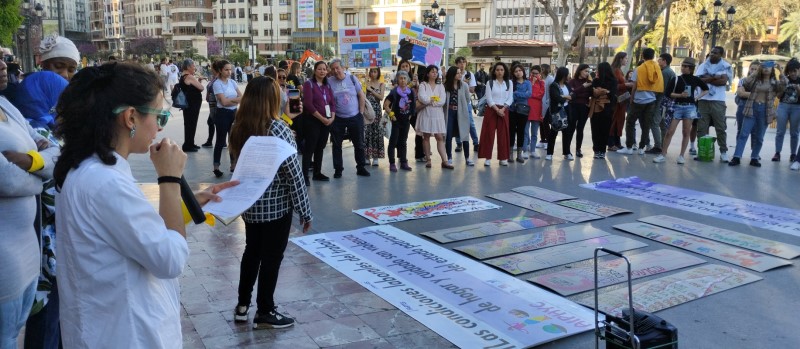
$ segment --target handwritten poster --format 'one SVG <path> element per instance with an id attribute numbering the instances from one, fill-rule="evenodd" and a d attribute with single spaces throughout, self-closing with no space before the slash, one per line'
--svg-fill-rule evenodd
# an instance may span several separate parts
<path id="1" fill-rule="evenodd" d="M 421 24 L 410 22 L 403 20 L 401 24 L 397 56 L 400 59 L 408 59 L 414 64 L 426 66 L 433 65 L 439 66 L 442 60 L 444 47 L 445 33 L 441 31 L 427 27 Z"/>
<path id="2" fill-rule="evenodd" d="M 753 274 L 728 266 L 713 264 L 708 264 L 674 274 L 636 284 L 633 285 L 633 305 L 635 309 L 650 312 L 654 312 L 668 308 L 717 293 L 746 284 L 761 280 L 762 278 Z M 606 313 L 620 316 L 623 309 L 629 309 L 628 288 L 621 288 L 616 290 L 599 293 L 599 309 Z M 594 304 L 594 296 L 592 292 L 578 298 L 578 302 L 593 308 Z"/>
<path id="3" fill-rule="evenodd" d="M 800 237 L 800 210 L 793 209 L 691 190 L 642 180 L 638 177 L 629 177 L 585 184 L 581 184 L 582 187 L 641 201 L 708 216 L 793 235 Z"/>
<path id="4" fill-rule="evenodd" d="M 446 243 L 471 239 L 482 237 L 502 234 L 522 230 L 558 224 L 567 223 L 567 221 L 540 213 L 536 212 L 532 212 L 524 216 L 498 220 L 488 222 L 469 225 L 426 232 L 421 233 L 420 235 L 426 236 L 441 243 Z"/>
<path id="5" fill-rule="evenodd" d="M 703 259 L 679 251 L 666 249 L 657 250 L 633 255 L 625 255 L 631 263 L 631 280 L 654 275 L 690 266 L 705 263 Z M 527 280 L 548 288 L 562 295 L 567 296 L 587 291 L 593 290 L 595 282 L 594 260 L 590 260 L 575 267 L 530 278 Z M 598 287 L 604 287 L 628 281 L 627 264 L 624 259 L 615 257 L 598 263 Z"/>
<path id="6" fill-rule="evenodd" d="M 409 203 L 353 210 L 353 212 L 377 224 L 385 224 L 409 220 L 464 213 L 500 208 L 500 206 L 469 196 L 461 197 Z"/>
<path id="7" fill-rule="evenodd" d="M 608 217 L 620 214 L 631 213 L 633 212 L 625 209 L 604 204 L 582 199 L 574 199 L 572 200 L 567 200 L 558 202 L 559 205 L 572 208 L 604 217 Z"/>
<path id="8" fill-rule="evenodd" d="M 547 248 L 491 259 L 482 262 L 496 267 L 514 275 L 526 273 L 549 268 L 586 259 L 593 258 L 595 248 L 600 247 L 604 247 L 619 252 L 644 247 L 648 245 L 626 237 L 612 235 L 608 235 L 577 242 L 565 244 Z"/>
<path id="9" fill-rule="evenodd" d="M 656 241 L 683 249 L 756 271 L 763 272 L 778 267 L 793 264 L 786 260 L 757 252 L 741 249 L 736 247 L 691 235 L 682 233 L 667 229 L 644 223 L 637 222 L 615 225 L 614 228 L 647 238 Z"/>
<path id="10" fill-rule="evenodd" d="M 379 27 L 372 27 L 368 28 L 352 28 L 339 30 L 339 47 L 341 58 L 351 68 L 387 67 L 392 65 L 392 56 L 390 32 L 389 28 Z"/>
<path id="11" fill-rule="evenodd" d="M 461 348 L 527 348 L 594 329 L 593 312 L 564 298 L 507 275 L 406 232 L 390 226 L 373 226 L 352 231 L 323 233 L 293 238 L 293 242 L 434 331 Z"/>
<path id="12" fill-rule="evenodd" d="M 527 234 L 513 237 L 457 247 L 454 249 L 472 256 L 478 259 L 484 259 L 517 253 L 584 240 L 610 234 L 585 224 L 583 225 L 564 227 L 550 227 L 537 231 L 532 231 Z"/>
<path id="13" fill-rule="evenodd" d="M 575 223 L 579 223 L 592 220 L 602 219 L 604 217 L 597 215 L 577 210 L 534 198 L 514 192 L 507 192 L 487 195 L 488 197 L 515 205 L 526 209 L 535 211 L 566 220 Z"/>
<path id="14" fill-rule="evenodd" d="M 520 193 L 529 196 L 542 200 L 550 202 L 555 202 L 559 201 L 564 200 L 576 199 L 576 197 L 542 188 L 534 186 L 523 186 L 512 189 L 512 191 Z"/>
<path id="15" fill-rule="evenodd" d="M 775 241 L 733 231 L 666 215 L 657 215 L 638 219 L 639 221 L 717 241 L 744 248 L 787 259 L 793 259 L 800 256 L 800 246 Z"/>

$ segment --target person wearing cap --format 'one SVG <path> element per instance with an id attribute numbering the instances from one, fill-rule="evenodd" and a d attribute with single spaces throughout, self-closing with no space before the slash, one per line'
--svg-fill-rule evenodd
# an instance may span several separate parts
<path id="1" fill-rule="evenodd" d="M 684 156 L 690 137 L 692 122 L 698 118 L 697 111 L 697 101 L 709 92 L 709 86 L 699 78 L 693 75 L 696 64 L 696 59 L 689 57 L 684 59 L 681 65 L 681 75 L 673 78 L 668 82 L 664 92 L 664 98 L 670 98 L 674 100 L 674 110 L 671 123 L 664 136 L 663 143 L 660 148 L 661 152 L 657 157 L 653 159 L 653 163 L 660 163 L 665 162 L 668 149 L 672 138 L 679 124 L 682 123 L 682 138 L 680 154 L 677 159 L 677 164 L 684 164 L 685 160 Z"/>
<path id="2" fill-rule="evenodd" d="M 79 51 L 73 42 L 67 38 L 56 35 L 51 35 L 42 40 L 39 49 L 41 56 L 41 65 L 43 69 L 56 73 L 68 81 L 72 78 L 76 71 L 80 57 Z"/>
<path id="3" fill-rule="evenodd" d="M 745 78 L 743 85 L 748 92 L 741 93 L 740 97 L 747 98 L 743 111 L 744 118 L 741 130 L 737 138 L 734 156 L 727 165 L 732 166 L 739 165 L 748 138 L 752 136 L 752 147 L 750 166 L 761 167 L 760 158 L 760 152 L 767 126 L 775 117 L 774 103 L 776 99 L 783 91 L 783 87 L 775 75 L 775 61 L 766 61 L 761 64 L 761 69 Z"/>
<path id="4" fill-rule="evenodd" d="M 720 154 L 720 160 L 727 163 L 729 159 L 727 152 L 728 148 L 727 144 L 726 103 L 726 91 L 728 82 L 733 79 L 733 73 L 732 66 L 721 57 L 724 56 L 724 49 L 720 46 L 715 46 L 710 52 L 708 59 L 698 66 L 695 74 L 703 80 L 706 84 L 710 85 L 709 93 L 702 97 L 698 103 L 698 110 L 700 115 L 697 126 L 697 137 L 702 137 L 708 134 L 710 125 L 714 127 L 716 134 L 716 140 L 719 146 Z"/>

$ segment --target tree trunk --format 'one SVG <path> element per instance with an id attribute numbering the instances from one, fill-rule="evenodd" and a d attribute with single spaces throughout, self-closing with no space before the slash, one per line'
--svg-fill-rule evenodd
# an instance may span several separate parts
<path id="1" fill-rule="evenodd" d="M 563 67 L 567 64 L 566 63 L 568 52 L 568 50 L 564 47 L 570 47 L 568 43 L 565 45 L 559 45 L 559 49 L 556 61 L 556 65 L 559 67 Z"/>

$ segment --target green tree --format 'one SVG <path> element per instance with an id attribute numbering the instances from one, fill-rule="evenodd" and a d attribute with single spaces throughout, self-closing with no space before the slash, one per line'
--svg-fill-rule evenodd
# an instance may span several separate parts
<path id="1" fill-rule="evenodd" d="M 558 54 L 556 60 L 557 66 L 564 66 L 567 60 L 567 56 L 573 47 L 576 46 L 579 39 L 588 20 L 597 13 L 604 10 L 607 6 L 607 2 L 592 0 L 535 0 L 543 6 L 544 12 L 552 19 L 554 39 L 558 47 Z M 569 30 L 566 36 L 564 30 L 559 29 L 567 26 Z M 559 14 L 556 9 L 560 7 L 566 9 Z M 569 11 L 573 11 L 572 16 L 569 16 Z M 567 21 L 571 19 L 571 23 Z"/>
<path id="2" fill-rule="evenodd" d="M 623 15 L 624 19 L 627 24 L 627 42 L 625 46 L 625 51 L 628 55 L 628 57 L 632 57 L 633 47 L 649 32 L 654 28 L 659 18 L 666 8 L 672 4 L 673 0 L 642 0 L 638 2 L 634 0 L 619 0 L 624 7 Z"/>
<path id="3" fill-rule="evenodd" d="M 325 58 L 327 59 L 333 56 L 334 56 L 334 52 L 332 48 L 330 46 L 326 45 L 320 47 L 318 52 L 317 53 L 321 55 Z"/>
<path id="4" fill-rule="evenodd" d="M 617 0 L 601 0 L 599 1 L 606 3 L 601 6 L 605 9 L 596 13 L 593 17 L 598 23 L 598 27 L 596 31 L 596 37 L 598 38 L 600 45 L 600 53 L 598 56 L 598 64 L 609 56 L 609 42 L 612 24 L 614 19 L 615 9 L 614 5 Z"/>
<path id="5" fill-rule="evenodd" d="M 13 41 L 13 36 L 22 23 L 23 19 L 19 12 L 21 7 L 21 0 L 0 0 L 0 45 L 8 47 L 12 45 Z"/>
<path id="6" fill-rule="evenodd" d="M 227 58 L 232 63 L 239 63 L 241 66 L 249 61 L 248 53 L 238 46 L 234 45 L 227 48 L 229 52 Z"/>
<path id="7" fill-rule="evenodd" d="M 800 52 L 800 12 L 794 12 L 787 17 L 785 22 L 781 24 L 780 29 L 779 42 L 789 41 L 790 52 L 793 56 Z"/>
<path id="8" fill-rule="evenodd" d="M 450 56 L 449 59 L 448 66 L 452 66 L 455 65 L 455 59 L 458 57 L 465 57 L 469 62 L 469 57 L 473 56 L 472 55 L 472 50 L 467 47 L 463 47 L 456 50 L 455 54 Z"/>

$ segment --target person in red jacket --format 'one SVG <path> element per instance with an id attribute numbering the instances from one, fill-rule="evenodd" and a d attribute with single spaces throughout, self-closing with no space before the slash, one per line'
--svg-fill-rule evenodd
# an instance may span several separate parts
<path id="1" fill-rule="evenodd" d="M 545 82 L 541 75 L 541 67 L 537 65 L 531 68 L 530 79 L 532 86 L 532 92 L 531 97 L 527 100 L 530 107 L 530 111 L 528 117 L 528 122 L 525 128 L 525 142 L 523 148 L 529 151 L 532 158 L 537 159 L 541 158 L 536 152 L 537 137 L 540 125 L 543 120 L 543 100 L 546 90 Z M 527 154 L 523 154 L 523 158 L 527 159 Z"/>

